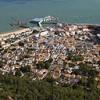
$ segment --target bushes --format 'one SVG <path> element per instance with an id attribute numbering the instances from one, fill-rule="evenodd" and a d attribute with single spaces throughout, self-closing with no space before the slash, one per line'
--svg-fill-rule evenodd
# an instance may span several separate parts
<path id="1" fill-rule="evenodd" d="M 20 70 L 24 73 L 30 72 L 31 70 L 31 68 L 28 64 L 27 66 L 21 67 Z"/>
<path id="2" fill-rule="evenodd" d="M 68 55 L 68 60 L 72 60 L 74 62 L 79 61 L 83 61 L 84 60 L 83 56 L 79 55 L 74 55 L 70 53 Z"/>
<path id="3" fill-rule="evenodd" d="M 3 61 L 1 60 L 0 60 L 0 67 L 1 69 L 3 65 Z"/>
<path id="4" fill-rule="evenodd" d="M 80 87 L 76 87 L 74 90 L 74 88 L 70 86 L 66 87 L 63 87 L 59 85 L 56 85 L 54 82 L 52 86 L 51 83 L 51 82 L 44 80 L 39 81 L 39 80 L 32 81 L 30 78 L 26 77 L 20 78 L 16 76 L 6 75 L 2 76 L 1 74 L 0 77 L 0 100 L 9 100 L 8 97 L 10 97 L 14 100 L 83 100 L 85 96 L 86 100 L 98 100 L 100 99 L 99 95 L 100 97 L 100 90 L 98 89 L 94 89 L 90 91 L 92 92 L 87 91 Z M 92 98 L 94 99 L 91 99 Z"/>
<path id="5" fill-rule="evenodd" d="M 51 57 L 49 60 L 45 61 L 41 61 L 36 64 L 37 68 L 40 69 L 48 69 L 50 67 L 53 60 Z"/>
<path id="6" fill-rule="evenodd" d="M 24 42 L 19 42 L 18 45 L 20 46 L 24 46 Z"/>

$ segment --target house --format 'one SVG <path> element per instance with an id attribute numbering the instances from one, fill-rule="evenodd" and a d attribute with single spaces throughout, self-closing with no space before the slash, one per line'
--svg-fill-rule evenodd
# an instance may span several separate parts
<path id="1" fill-rule="evenodd" d="M 58 67 L 54 68 L 54 69 L 52 73 L 52 77 L 55 79 L 56 79 L 60 78 L 61 74 L 61 71 L 59 67 Z"/>
<path id="2" fill-rule="evenodd" d="M 46 69 L 40 69 L 42 70 L 38 70 L 36 74 L 39 80 L 40 80 L 44 79 L 47 75 L 48 74 L 48 70 Z"/>

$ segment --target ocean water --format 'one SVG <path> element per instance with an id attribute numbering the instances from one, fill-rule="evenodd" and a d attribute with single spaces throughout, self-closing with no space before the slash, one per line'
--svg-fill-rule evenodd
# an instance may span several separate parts
<path id="1" fill-rule="evenodd" d="M 11 31 L 13 28 L 8 24 L 12 22 L 12 17 L 13 17 L 20 20 L 25 20 L 27 21 L 32 18 L 36 17 L 40 17 L 49 16 L 47 15 L 55 16 L 59 17 L 59 20 L 68 23 L 87 23 L 100 24 L 100 0 L 0 0 L 0 32 L 4 32 Z"/>

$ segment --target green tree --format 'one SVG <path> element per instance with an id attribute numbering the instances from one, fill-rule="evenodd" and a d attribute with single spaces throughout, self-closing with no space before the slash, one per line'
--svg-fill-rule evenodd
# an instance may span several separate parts
<path id="1" fill-rule="evenodd" d="M 31 70 L 31 69 L 30 65 L 26 65 L 28 66 L 21 67 L 20 70 L 24 73 L 30 72 Z"/>

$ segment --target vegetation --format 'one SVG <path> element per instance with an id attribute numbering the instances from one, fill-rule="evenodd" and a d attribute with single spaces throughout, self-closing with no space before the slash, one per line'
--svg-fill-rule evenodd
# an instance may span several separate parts
<path id="1" fill-rule="evenodd" d="M 1 60 L 0 60 L 0 67 L 1 69 L 3 65 L 3 61 Z"/>
<path id="2" fill-rule="evenodd" d="M 74 61 L 72 62 L 78 61 L 80 61 L 84 60 L 83 56 L 79 55 L 74 55 L 70 53 L 68 53 L 68 59 Z"/>
<path id="3" fill-rule="evenodd" d="M 20 70 L 24 73 L 30 72 L 31 70 L 31 68 L 28 64 L 27 66 L 21 67 Z"/>
<path id="4" fill-rule="evenodd" d="M 57 85 L 55 84 L 55 80 L 54 80 L 50 78 L 46 80 L 41 80 L 43 81 L 38 80 L 32 81 L 32 79 L 31 79 L 27 76 L 25 76 L 21 78 L 18 76 L 14 76 L 6 74 L 4 75 L 0 75 L 0 100 L 100 100 L 100 90 L 95 88 L 92 88 L 89 90 L 82 88 L 82 86 L 81 85 L 77 86 L 65 86 Z M 92 83 L 94 84 L 90 85 L 90 87 L 93 87 L 95 83 L 90 78 L 89 81 L 91 80 Z"/>
<path id="5" fill-rule="evenodd" d="M 24 43 L 22 42 L 17 43 L 20 45 L 18 46 L 24 46 Z"/>
<path id="6" fill-rule="evenodd" d="M 88 65 L 85 63 L 86 64 L 80 63 L 79 66 L 80 66 L 79 69 L 73 70 L 73 73 L 77 74 L 75 75 L 81 74 L 79 75 L 90 77 L 94 77 L 92 78 L 96 77 L 97 73 L 98 72 L 94 69 L 93 68 L 93 67 Z"/>
<path id="7" fill-rule="evenodd" d="M 40 69 L 48 69 L 50 67 L 53 60 L 51 57 L 49 60 L 45 61 L 41 61 L 36 64 L 37 68 Z"/>

